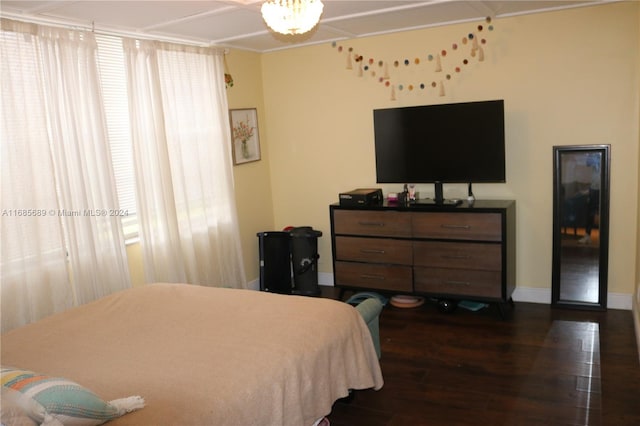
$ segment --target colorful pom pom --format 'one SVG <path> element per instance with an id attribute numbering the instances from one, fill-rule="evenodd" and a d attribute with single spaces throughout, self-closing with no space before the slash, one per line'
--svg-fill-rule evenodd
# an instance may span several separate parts
<path id="1" fill-rule="evenodd" d="M 410 84 L 407 85 L 401 84 L 394 85 L 390 83 L 390 78 L 388 72 L 389 62 L 372 58 L 367 58 L 366 64 L 363 56 L 353 53 L 354 49 L 351 47 L 344 47 L 333 41 L 331 46 L 341 52 L 348 50 L 349 54 L 347 58 L 347 69 L 352 69 L 351 61 L 359 62 L 358 75 L 363 76 L 362 70 L 370 72 L 370 76 L 379 82 L 384 83 L 386 87 L 391 87 L 391 100 L 395 100 L 395 90 L 403 91 L 404 90 L 412 91 L 417 88 L 424 89 L 428 87 L 428 83 L 420 83 L 416 85 Z M 481 47 L 478 46 L 479 43 L 483 45 L 487 44 L 487 39 L 476 37 L 476 33 L 468 33 L 467 37 L 462 37 L 459 42 L 455 42 L 450 45 L 450 50 L 457 51 L 461 44 L 465 45 L 469 43 L 473 45 L 469 55 L 474 58 L 479 55 L 479 61 L 484 61 L 484 53 Z M 425 58 L 429 61 L 436 60 L 435 72 L 442 72 L 441 57 L 447 56 L 447 50 L 443 49 L 437 54 L 427 54 Z M 403 60 L 396 60 L 392 62 L 393 66 L 397 68 L 402 63 L 406 66 L 413 64 L 418 65 L 422 62 L 420 57 L 416 57 L 412 60 L 406 58 Z M 486 17 L 486 21 L 487 25 L 477 25 L 476 29 L 479 33 L 484 30 L 493 31 L 494 26 L 490 24 L 492 20 L 491 17 Z M 438 82 L 434 81 L 431 82 L 431 87 L 435 88 L 439 87 L 440 96 L 444 96 L 444 85 L 442 79 Z M 380 68 L 384 66 L 384 75 L 378 76 L 376 71 L 372 68 L 376 62 Z M 462 70 L 461 66 L 456 66 L 453 71 L 459 74 Z M 466 66 L 470 62 L 468 58 L 464 58 L 461 63 Z M 452 80 L 452 74 L 446 74 L 446 80 Z"/>

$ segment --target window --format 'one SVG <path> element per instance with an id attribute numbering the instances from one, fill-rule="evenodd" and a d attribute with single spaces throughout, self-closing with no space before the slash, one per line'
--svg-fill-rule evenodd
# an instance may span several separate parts
<path id="1" fill-rule="evenodd" d="M 137 237 L 138 231 L 135 189 L 135 181 L 131 135 L 124 52 L 121 37 L 96 34 L 96 39 L 98 46 L 98 66 L 100 77 L 100 82 L 102 89 L 108 136 L 111 151 L 120 209 L 129 213 L 121 218 L 126 239 L 132 239 Z"/>
<path id="2" fill-rule="evenodd" d="M 60 224 L 58 199 L 55 180 L 51 178 L 54 174 L 54 166 L 50 149 L 45 96 L 42 90 L 41 67 L 37 59 L 40 53 L 32 38 L 18 32 L 0 31 L 2 56 L 12 58 L 12 61 L 0 61 L 0 72 L 3 77 L 2 98 L 2 123 L 0 130 L 2 168 L 0 166 L 2 187 L 2 236 L 13 244 L 2 244 L 2 260 L 27 264 L 35 260 L 39 262 L 64 258 L 64 247 Z M 9 81 L 14 84 L 4 84 Z"/>

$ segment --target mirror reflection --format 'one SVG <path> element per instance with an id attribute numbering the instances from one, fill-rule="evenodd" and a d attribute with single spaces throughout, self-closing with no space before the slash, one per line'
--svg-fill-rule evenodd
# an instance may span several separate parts
<path id="1" fill-rule="evenodd" d="M 603 252 L 603 240 L 606 241 L 607 220 L 608 204 L 608 146 L 555 147 L 554 180 L 554 254 L 553 265 L 554 273 L 552 291 L 554 304 L 565 304 L 582 305 L 606 308 L 606 247 Z"/>

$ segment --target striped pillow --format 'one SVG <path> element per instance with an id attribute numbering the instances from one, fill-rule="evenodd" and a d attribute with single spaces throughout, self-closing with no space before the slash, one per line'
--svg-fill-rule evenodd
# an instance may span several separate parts
<path id="1" fill-rule="evenodd" d="M 1 367 L 1 381 L 3 388 L 7 388 L 20 393 L 19 405 L 29 417 L 39 423 L 72 425 L 85 426 L 98 425 L 144 406 L 144 400 L 138 396 L 114 400 L 109 402 L 104 401 L 94 393 L 78 384 L 67 379 L 52 377 L 35 373 L 31 371 L 8 367 Z"/>

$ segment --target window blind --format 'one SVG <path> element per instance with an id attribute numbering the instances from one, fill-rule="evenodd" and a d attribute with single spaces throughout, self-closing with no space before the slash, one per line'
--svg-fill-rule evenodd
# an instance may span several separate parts
<path id="1" fill-rule="evenodd" d="M 129 239 L 137 237 L 138 231 L 136 213 L 135 180 L 131 136 L 125 65 L 125 61 L 121 38 L 107 35 L 95 34 L 98 47 L 98 67 L 105 111 L 108 135 L 112 156 L 120 209 L 127 211 L 127 215 L 122 216 L 125 238 Z"/>

